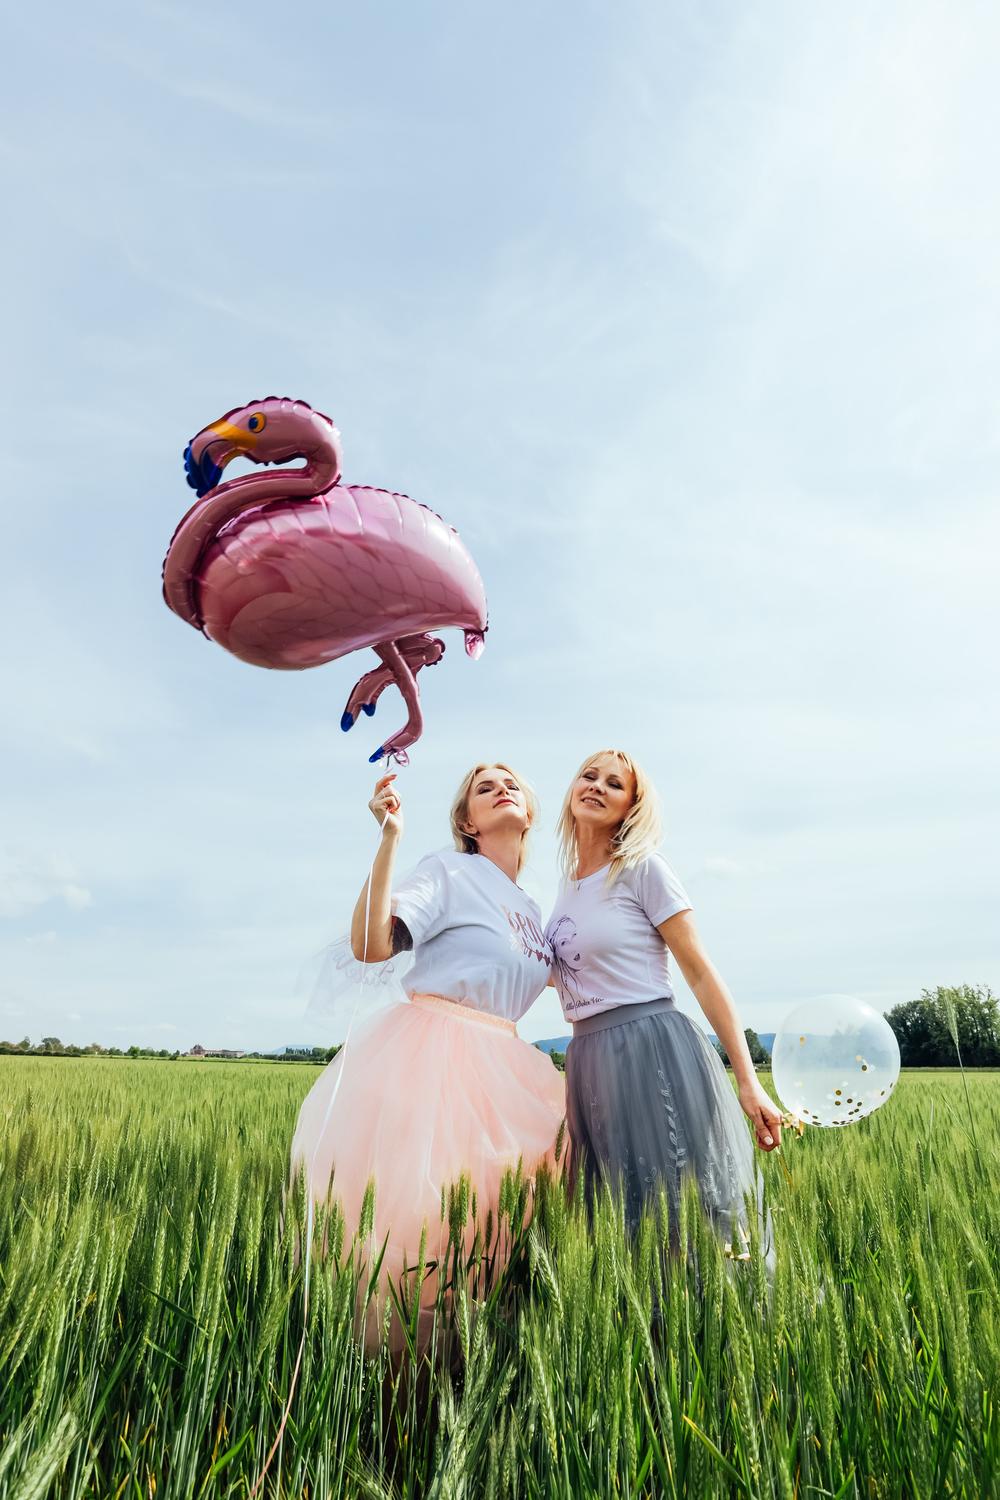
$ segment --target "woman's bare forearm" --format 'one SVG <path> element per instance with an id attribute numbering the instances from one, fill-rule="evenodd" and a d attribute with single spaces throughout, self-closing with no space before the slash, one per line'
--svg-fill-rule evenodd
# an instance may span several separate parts
<path id="1" fill-rule="evenodd" d="M 685 910 L 659 924 L 658 930 L 678 964 L 688 985 L 722 1045 L 740 1085 L 757 1078 L 733 999 L 722 977 L 711 962 L 698 934 L 691 910 Z"/>
<path id="2" fill-rule="evenodd" d="M 718 973 L 710 963 L 691 985 L 692 991 L 728 1057 L 738 1084 L 755 1079 L 756 1073 L 732 995 Z"/>
<path id="3" fill-rule="evenodd" d="M 392 956 L 392 922 L 391 901 L 392 877 L 399 836 L 388 824 L 383 832 L 370 877 L 371 891 L 370 906 L 368 902 L 368 880 L 363 887 L 353 913 L 351 929 L 351 945 L 354 958 L 368 962 L 380 962 Z M 367 942 L 366 937 L 366 909 L 367 913 Z"/>

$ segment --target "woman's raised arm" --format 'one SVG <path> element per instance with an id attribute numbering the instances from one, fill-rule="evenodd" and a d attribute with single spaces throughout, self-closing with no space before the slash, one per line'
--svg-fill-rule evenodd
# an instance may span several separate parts
<path id="1" fill-rule="evenodd" d="M 403 827 L 400 797 L 392 786 L 396 774 L 390 774 L 378 779 L 369 807 L 381 827 L 382 835 L 371 873 L 371 894 L 369 903 L 367 879 L 361 891 L 353 913 L 351 929 L 351 946 L 355 959 L 371 963 L 381 962 L 393 956 L 391 898 L 392 877 L 396 851 Z"/>

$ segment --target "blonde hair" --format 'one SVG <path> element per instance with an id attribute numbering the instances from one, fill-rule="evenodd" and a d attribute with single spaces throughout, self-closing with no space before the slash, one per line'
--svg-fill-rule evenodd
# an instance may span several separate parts
<path id="1" fill-rule="evenodd" d="M 613 837 L 611 844 L 612 855 L 606 883 L 611 886 L 624 871 L 639 864 L 658 848 L 662 835 L 659 802 L 654 786 L 637 762 L 624 751 L 617 749 L 602 749 L 587 757 L 581 764 L 570 783 L 557 824 L 561 870 L 567 880 L 575 879 L 578 865 L 578 847 L 575 820 L 571 811 L 572 794 L 576 782 L 587 768 L 603 757 L 614 757 L 634 776 L 635 794 L 632 806 Z"/>
<path id="2" fill-rule="evenodd" d="M 478 776 L 485 770 L 495 768 L 503 771 L 514 778 L 524 796 L 528 817 L 527 825 L 522 835 L 518 858 L 517 871 L 518 875 L 526 861 L 528 833 L 540 814 L 539 803 L 533 788 L 509 765 L 498 761 L 480 762 L 471 769 L 461 782 L 450 810 L 450 825 L 456 849 L 464 853 L 479 853 L 476 837 L 465 832 L 462 825 L 468 821 L 469 811 L 469 800 L 473 784 Z"/>

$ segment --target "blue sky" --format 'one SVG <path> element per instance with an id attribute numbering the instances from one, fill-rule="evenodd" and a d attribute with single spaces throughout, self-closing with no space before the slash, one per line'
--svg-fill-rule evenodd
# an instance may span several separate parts
<path id="1" fill-rule="evenodd" d="M 8 640 L 0 662 L 0 1036 L 164 1045 L 276 1045 L 306 1035 L 296 977 L 303 959 L 342 930 L 374 847 L 367 753 L 404 715 L 393 697 L 345 738 L 338 719 L 361 658 L 300 674 L 266 673 L 237 662 L 169 614 L 159 595 L 162 553 L 189 500 L 180 458 L 187 438 L 227 409 L 270 392 L 300 396 L 332 415 L 343 435 L 346 479 L 407 490 L 456 524 L 484 574 L 492 615 L 486 655 L 472 664 L 451 632 L 444 663 L 423 678 L 427 731 L 401 781 L 408 820 L 402 867 L 445 842 L 449 796 L 471 761 L 499 755 L 535 782 L 544 810 L 527 881 L 546 909 L 555 891 L 553 824 L 567 780 L 584 753 L 611 741 L 632 749 L 661 787 L 667 854 L 690 890 L 708 950 L 729 982 L 745 1024 L 772 1031 L 793 1003 L 838 990 L 886 1007 L 937 983 L 1000 983 L 995 871 L 1000 410 L 1000 192 L 994 162 L 999 21 L 987 6 L 838 6 L 700 4 L 306 7 L 100 3 L 19 11 L 12 24 L 3 128 L 6 470 L 3 492 Z M 528 1037 L 563 1031 L 551 992 L 521 1027 Z"/>

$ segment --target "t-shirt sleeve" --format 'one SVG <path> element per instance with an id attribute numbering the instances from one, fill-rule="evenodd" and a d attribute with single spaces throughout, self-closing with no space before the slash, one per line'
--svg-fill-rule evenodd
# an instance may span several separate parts
<path id="1" fill-rule="evenodd" d="M 635 889 L 638 901 L 652 925 L 657 927 L 669 918 L 684 910 L 691 909 L 692 904 L 678 877 L 664 858 L 658 854 L 653 854 L 636 870 Z"/>
<path id="2" fill-rule="evenodd" d="M 394 889 L 391 900 L 392 914 L 405 925 L 412 939 L 414 947 L 434 936 L 448 924 L 448 886 L 447 873 L 441 859 L 435 855 L 428 855 L 416 866 L 415 870 Z"/>

